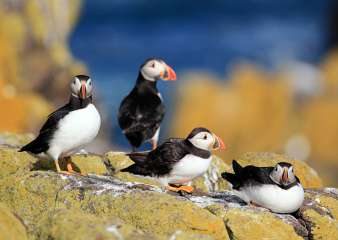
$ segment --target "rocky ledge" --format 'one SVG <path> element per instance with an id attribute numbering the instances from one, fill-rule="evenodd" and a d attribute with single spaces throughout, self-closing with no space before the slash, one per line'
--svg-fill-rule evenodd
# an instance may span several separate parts
<path id="1" fill-rule="evenodd" d="M 118 171 L 132 162 L 122 153 L 110 152 L 102 156 L 93 154 L 72 156 L 72 161 L 75 169 L 87 176 L 76 175 L 70 176 L 56 174 L 52 163 L 26 153 L 18 153 L 18 148 L 30 137 L 0 134 L 0 213 L 0 239 L 159 239 L 266 239 L 338 239 L 338 190 L 334 188 L 323 188 L 316 172 L 304 163 L 280 155 L 269 153 L 248 153 L 239 158 L 240 164 L 273 165 L 279 161 L 293 162 L 295 170 L 306 188 L 306 199 L 302 208 L 296 214 L 275 214 L 265 209 L 246 205 L 228 190 L 226 182 L 220 179 L 220 172 L 231 169 L 220 158 L 214 157 L 212 165 L 207 174 L 193 181 L 197 191 L 191 195 L 183 195 L 165 192 L 157 182 L 150 178 L 143 178 Z"/>

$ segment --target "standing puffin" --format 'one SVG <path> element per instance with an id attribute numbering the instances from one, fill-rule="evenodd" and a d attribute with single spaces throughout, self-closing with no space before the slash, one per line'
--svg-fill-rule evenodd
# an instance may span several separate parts
<path id="1" fill-rule="evenodd" d="M 86 144 L 90 142 L 97 136 L 101 123 L 100 115 L 96 108 L 92 102 L 92 82 L 89 76 L 79 75 L 74 77 L 70 84 L 71 94 L 69 102 L 64 106 L 49 115 L 48 119 L 42 127 L 37 138 L 20 149 L 19 151 L 26 151 L 35 154 L 44 153 L 51 157 L 55 162 L 57 172 L 69 174 L 74 172 L 69 161 L 67 165 L 67 171 L 61 171 L 58 161 L 59 157 L 64 157 Z"/>
<path id="2" fill-rule="evenodd" d="M 243 168 L 236 160 L 233 160 L 232 165 L 234 174 L 225 172 L 221 176 L 231 184 L 235 194 L 246 202 L 269 209 L 273 212 L 280 213 L 292 213 L 298 210 L 302 205 L 304 198 L 304 190 L 299 180 L 293 171 L 293 167 L 290 163 L 282 162 L 278 163 L 275 167 L 258 167 L 250 165 Z"/>
<path id="3" fill-rule="evenodd" d="M 165 113 L 165 107 L 162 101 L 162 98 L 156 86 L 158 79 L 169 80 L 176 80 L 176 75 L 173 69 L 166 64 L 162 59 L 156 58 L 152 58 L 147 60 L 141 65 L 136 83 L 136 84 L 130 93 L 123 100 L 120 106 L 118 114 L 118 121 L 121 128 L 132 147 L 134 151 L 146 141 L 150 140 L 152 144 L 152 149 L 155 149 L 157 145 L 161 123 Z"/>
<path id="4" fill-rule="evenodd" d="M 172 185 L 181 185 L 189 183 L 195 178 L 205 173 L 210 165 L 212 157 L 210 150 L 224 149 L 225 146 L 222 140 L 205 128 L 195 128 L 188 136 L 186 139 L 176 138 L 167 139 L 163 144 L 159 145 L 156 149 L 148 152 L 141 152 L 131 153 L 127 155 L 136 163 L 120 171 L 129 172 L 138 175 L 148 176 L 157 178 L 159 182 L 169 190 L 177 192 L 180 191 L 184 191 L 190 193 L 194 190 L 192 186 L 182 186 L 178 187 Z"/>

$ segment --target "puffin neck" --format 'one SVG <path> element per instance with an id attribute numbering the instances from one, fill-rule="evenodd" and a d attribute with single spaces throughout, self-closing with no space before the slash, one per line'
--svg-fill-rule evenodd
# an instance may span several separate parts
<path id="1" fill-rule="evenodd" d="M 81 99 L 72 95 L 71 96 L 69 102 L 70 105 L 72 109 L 81 109 L 87 107 L 91 102 L 92 104 L 92 96 L 89 97 L 85 99 Z"/>
<path id="2" fill-rule="evenodd" d="M 141 72 L 140 71 L 136 82 L 136 87 L 141 90 L 142 89 L 152 89 L 157 92 L 158 91 L 157 88 L 157 81 L 152 81 L 146 80 L 143 76 Z"/>
<path id="3" fill-rule="evenodd" d="M 184 142 L 185 146 L 186 146 L 188 151 L 192 154 L 199 157 L 206 159 L 210 157 L 211 155 L 210 151 L 202 149 L 199 148 L 195 146 L 187 139 L 185 139 Z"/>

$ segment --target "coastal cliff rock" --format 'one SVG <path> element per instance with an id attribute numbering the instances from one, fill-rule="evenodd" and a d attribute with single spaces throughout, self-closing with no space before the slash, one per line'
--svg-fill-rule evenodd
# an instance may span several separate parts
<path id="1" fill-rule="evenodd" d="M 3 137 L 0 149 L 1 162 L 0 175 L 0 222 L 10 222 L 12 227 L 0 233 L 21 237 L 12 239 L 158 239 L 244 239 L 335 239 L 338 232 L 338 190 L 333 188 L 306 188 L 306 202 L 296 214 L 276 214 L 259 207 L 248 206 L 227 189 L 227 183 L 218 177 L 223 170 L 229 171 L 230 167 L 219 158 L 214 157 L 213 165 L 207 174 L 194 181 L 197 191 L 192 194 L 179 194 L 167 192 L 153 179 L 119 172 L 120 169 L 132 163 L 124 153 L 110 152 L 102 156 L 92 154 L 71 156 L 75 170 L 87 175 L 67 175 L 57 174 L 52 163 L 24 152 L 17 152 L 21 144 L 9 144 Z M 288 159 L 284 156 L 268 153 L 249 153 L 239 158 L 240 164 L 260 164 L 273 165 L 281 159 Z M 306 182 L 306 176 L 313 173 L 313 169 L 301 162 L 302 170 L 298 172 Z M 14 135 L 6 134 L 10 143 L 19 143 L 24 137 L 16 142 Z M 292 160 L 295 165 L 299 162 Z"/>

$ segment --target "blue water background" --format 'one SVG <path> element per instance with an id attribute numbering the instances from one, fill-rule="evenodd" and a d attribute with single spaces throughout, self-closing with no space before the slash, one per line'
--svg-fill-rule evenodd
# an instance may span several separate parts
<path id="1" fill-rule="evenodd" d="M 112 143 L 125 147 L 129 146 L 122 135 L 116 121 L 116 113 L 121 100 L 133 87 L 138 71 L 139 65 L 147 58 L 151 56 L 160 56 L 173 67 L 178 75 L 178 80 L 174 83 L 159 83 L 159 88 L 163 95 L 169 111 L 163 129 L 166 130 L 173 119 L 174 93 L 181 83 L 180 75 L 185 72 L 194 70 L 211 72 L 224 79 L 226 75 L 234 64 L 244 61 L 261 65 L 270 70 L 287 60 L 294 59 L 312 63 L 317 63 L 325 52 L 328 33 L 327 28 L 327 21 L 329 10 L 333 1 L 327 0 L 285 0 L 281 1 L 263 0 L 239 0 L 235 1 L 223 0 L 206 1 L 194 0 L 172 0 L 168 1 L 136 0 L 85 0 L 79 22 L 71 37 L 71 49 L 75 57 L 86 63 L 107 108 L 110 112 L 112 127 Z M 167 137 L 164 130 L 162 137 Z"/>

